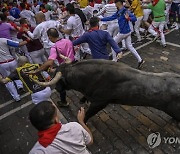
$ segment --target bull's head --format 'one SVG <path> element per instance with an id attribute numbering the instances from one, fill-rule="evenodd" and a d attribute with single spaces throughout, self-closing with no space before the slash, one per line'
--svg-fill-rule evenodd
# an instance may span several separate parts
<path id="1" fill-rule="evenodd" d="M 62 73 L 61 72 L 57 72 L 55 76 L 51 81 L 47 82 L 41 82 L 32 78 L 31 78 L 33 81 L 41 86 L 46 86 L 44 87 L 49 86 L 55 84 L 59 81 L 62 75 Z"/>

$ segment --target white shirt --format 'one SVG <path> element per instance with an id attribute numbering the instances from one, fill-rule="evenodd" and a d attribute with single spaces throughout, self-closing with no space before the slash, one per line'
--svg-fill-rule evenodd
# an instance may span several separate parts
<path id="1" fill-rule="evenodd" d="M 21 19 L 22 18 L 26 18 L 30 23 L 32 27 L 35 27 L 36 25 L 35 16 L 33 12 L 29 10 L 22 10 L 20 14 Z"/>
<path id="2" fill-rule="evenodd" d="M 63 125 L 62 126 L 60 130 L 56 136 L 54 140 L 50 145 L 45 148 L 38 142 L 37 142 L 29 153 L 30 154 L 90 154 L 90 152 L 86 149 L 86 145 L 90 143 L 91 139 L 90 135 L 89 134 L 79 123 L 75 122 L 71 122 Z"/>
<path id="3" fill-rule="evenodd" d="M 68 20 L 67 21 L 67 29 L 72 29 L 71 36 L 73 37 L 77 37 L 81 36 L 84 32 L 84 31 L 80 17 L 76 14 L 74 16 L 70 16 Z"/>
<path id="4" fill-rule="evenodd" d="M 94 10 L 95 10 L 99 11 L 103 6 L 103 4 L 99 4 L 95 3 L 94 6 Z"/>
<path id="5" fill-rule="evenodd" d="M 48 11 L 44 13 L 42 11 L 38 11 L 44 14 L 45 16 L 46 21 L 47 21 L 51 20 L 51 16 L 52 12 L 48 10 Z"/>
<path id="6" fill-rule="evenodd" d="M 180 0 L 173 0 L 173 3 L 180 3 Z"/>
<path id="7" fill-rule="evenodd" d="M 0 38 L 0 62 L 3 62 L 7 60 L 13 59 L 13 56 L 10 54 L 9 47 L 7 43 L 8 39 L 4 38 Z M 12 42 L 18 43 L 19 42 L 14 42 L 16 41 L 8 40 Z"/>
<path id="8" fill-rule="evenodd" d="M 8 18 L 7 19 L 11 21 L 15 21 L 17 19 L 10 15 L 6 17 Z"/>
<path id="9" fill-rule="evenodd" d="M 60 24 L 58 21 L 50 20 L 49 21 L 45 21 L 41 23 L 38 25 L 37 26 L 34 30 L 32 34 L 30 31 L 27 32 L 29 36 L 33 39 L 40 39 L 43 44 L 43 47 L 46 49 L 52 48 L 50 47 L 54 44 L 49 40 L 47 33 L 47 30 L 50 28 L 58 28 Z"/>
<path id="10" fill-rule="evenodd" d="M 88 21 L 93 15 L 94 8 L 88 5 L 89 6 L 87 6 L 84 8 L 82 10 L 85 15 Z"/>
<path id="11" fill-rule="evenodd" d="M 40 5 L 34 6 L 33 4 L 32 9 L 32 10 L 36 15 L 39 11 Z"/>

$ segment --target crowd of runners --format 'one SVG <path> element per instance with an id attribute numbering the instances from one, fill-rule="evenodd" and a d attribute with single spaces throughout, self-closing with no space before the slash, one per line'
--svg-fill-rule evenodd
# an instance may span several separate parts
<path id="1" fill-rule="evenodd" d="M 180 30 L 180 0 L 90 0 L 15 0 L 1 0 L 0 5 L 0 83 L 5 85 L 14 100 L 17 102 L 21 101 L 20 94 L 25 90 L 30 92 L 33 104 L 39 104 L 30 114 L 30 119 L 33 125 L 40 131 L 45 130 L 53 125 L 53 130 L 45 134 L 48 137 L 48 133 L 55 130 L 54 137 L 60 129 L 62 125 L 56 124 L 58 120 L 57 108 L 51 103 L 47 101 L 51 95 L 51 88 L 40 86 L 34 82 L 35 79 L 41 81 L 50 81 L 55 67 L 65 63 L 75 63 L 83 60 L 87 58 L 111 60 L 115 62 L 122 58 L 124 52 L 127 50 L 133 54 L 137 60 L 137 69 L 140 69 L 145 62 L 134 47 L 134 44 L 142 43 L 147 35 L 152 35 L 152 41 L 160 40 L 159 46 L 166 47 L 166 42 L 165 33 L 172 29 Z M 88 128 L 83 122 L 84 115 L 84 111 L 82 108 L 78 114 L 78 119 L 83 128 L 76 124 L 70 124 L 62 129 L 65 131 L 74 131 L 73 126 L 78 133 L 75 137 L 79 142 L 79 150 L 76 149 L 77 143 L 71 148 L 69 153 L 90 153 L 84 148 L 86 144 L 92 143 L 92 136 Z M 45 148 L 53 142 L 48 152 L 54 154 L 59 147 L 67 153 L 66 149 L 73 143 L 65 144 L 66 140 L 71 139 L 71 135 L 61 137 L 59 135 L 54 143 L 52 135 L 49 140 L 40 138 L 39 141 L 40 144 L 35 146 L 35 151 L 39 148 Z M 61 100 L 58 102 L 59 106 L 68 106 L 66 99 L 66 92 L 61 83 L 59 83 L 56 88 L 60 95 Z M 49 107 L 49 119 L 47 119 L 45 110 Z M 48 123 L 41 121 L 42 118 L 46 119 Z M 132 34 L 135 41 L 132 42 Z M 45 135 L 41 131 L 40 135 Z M 84 141 L 79 141 L 84 137 Z M 40 114 L 43 113 L 44 117 Z"/>

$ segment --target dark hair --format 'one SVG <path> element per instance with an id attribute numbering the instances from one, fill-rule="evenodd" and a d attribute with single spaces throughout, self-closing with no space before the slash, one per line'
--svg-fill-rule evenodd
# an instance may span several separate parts
<path id="1" fill-rule="evenodd" d="M 57 29 L 53 28 L 50 28 L 49 30 L 48 28 L 47 35 L 53 37 L 54 38 L 58 38 L 59 37 L 59 33 L 58 33 Z"/>
<path id="2" fill-rule="evenodd" d="M 93 13 L 94 15 L 94 13 L 98 13 L 98 10 L 94 10 Z"/>
<path id="3" fill-rule="evenodd" d="M 4 14 L 0 14 L 0 18 L 2 22 L 3 20 L 3 22 L 7 20 L 7 16 Z"/>
<path id="4" fill-rule="evenodd" d="M 41 8 L 45 9 L 45 5 L 43 4 L 41 4 L 40 7 Z"/>
<path id="5" fill-rule="evenodd" d="M 99 20 L 99 18 L 97 17 L 91 17 L 89 23 L 90 21 L 90 26 L 93 27 L 98 26 Z"/>
<path id="6" fill-rule="evenodd" d="M 25 9 L 26 8 L 24 3 L 20 3 L 20 7 L 23 9 Z"/>
<path id="7" fill-rule="evenodd" d="M 71 14 L 75 14 L 75 9 L 73 4 L 69 3 L 66 5 L 66 10 Z"/>
<path id="8" fill-rule="evenodd" d="M 64 2 L 62 1 L 57 1 L 59 5 L 63 5 L 64 7 Z"/>
<path id="9" fill-rule="evenodd" d="M 6 13 L 4 12 L 9 11 L 5 8 L 2 8 L 2 13 Z"/>
<path id="10" fill-rule="evenodd" d="M 47 0 L 43 0 L 43 3 L 47 3 L 48 1 Z"/>
<path id="11" fill-rule="evenodd" d="M 19 22 L 21 23 L 19 24 L 23 24 L 27 23 L 26 18 L 21 18 Z"/>
<path id="12" fill-rule="evenodd" d="M 29 113 L 29 119 L 31 123 L 36 129 L 40 131 L 48 129 L 54 122 L 53 119 L 56 113 L 56 109 L 54 105 L 49 101 L 43 101 L 41 102 L 32 108 Z"/>
<path id="13" fill-rule="evenodd" d="M 122 2 L 120 3 L 124 4 L 122 3 L 125 2 L 125 0 L 115 0 L 114 3 Z"/>
<path id="14" fill-rule="evenodd" d="M 12 5 L 13 7 L 17 7 L 17 2 L 15 0 Z"/>

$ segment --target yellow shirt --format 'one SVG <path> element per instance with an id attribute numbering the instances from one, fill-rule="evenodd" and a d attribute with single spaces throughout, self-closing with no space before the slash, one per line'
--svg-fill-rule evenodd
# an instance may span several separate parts
<path id="1" fill-rule="evenodd" d="M 139 0 L 133 0 L 131 5 L 131 9 L 134 13 L 136 17 L 140 17 L 143 16 L 143 9 L 142 8 Z"/>
<path id="2" fill-rule="evenodd" d="M 78 0 L 79 3 L 81 8 L 85 8 L 88 4 L 88 0 Z"/>

